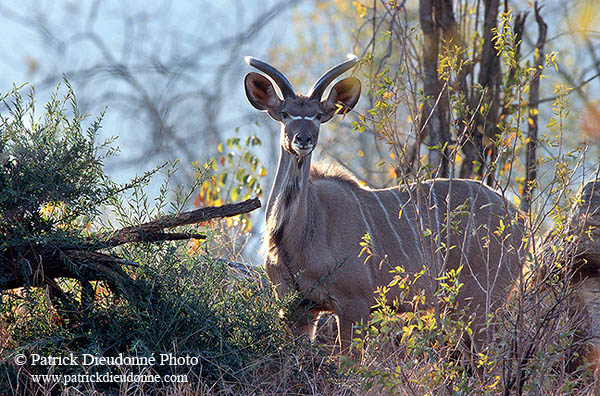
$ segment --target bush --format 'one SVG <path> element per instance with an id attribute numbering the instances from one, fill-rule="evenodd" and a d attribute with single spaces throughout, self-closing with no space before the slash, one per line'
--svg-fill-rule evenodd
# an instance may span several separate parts
<path id="1" fill-rule="evenodd" d="M 114 187 L 107 179 L 102 170 L 103 160 L 114 153 L 109 141 L 98 145 L 96 139 L 103 113 L 85 131 L 82 123 L 87 116 L 79 113 L 73 91 L 66 81 L 67 92 L 63 98 L 59 98 L 57 89 L 46 106 L 44 115 L 39 118 L 35 112 L 34 91 L 30 90 L 27 102 L 17 88 L 0 98 L 6 107 L 7 115 L 0 115 L 0 252 L 8 247 L 25 246 L 34 243 L 47 243 L 72 237 L 73 243 L 77 244 L 77 234 L 98 216 L 101 204 L 115 194 Z M 67 107 L 72 111 L 67 115 Z"/>
<path id="2" fill-rule="evenodd" d="M 102 391 L 106 394 L 146 394 L 182 391 L 237 394 L 247 388 L 254 390 L 293 387 L 296 391 L 310 389 L 314 376 L 305 376 L 286 384 L 312 361 L 310 349 L 297 348 L 276 313 L 289 302 L 276 300 L 270 287 L 263 286 L 263 279 L 238 279 L 232 275 L 226 260 L 216 258 L 206 251 L 207 243 L 199 247 L 183 242 L 163 242 L 155 244 L 131 244 L 103 251 L 117 254 L 126 263 L 137 263 L 137 267 L 123 270 L 130 282 L 56 280 L 54 288 L 38 288 L 31 281 L 23 288 L 3 291 L 1 296 L 0 393 L 35 394 Z M 59 100 L 58 91 L 51 98 L 41 119 L 35 120 L 33 90 L 25 103 L 18 88 L 2 98 L 9 112 L 2 117 L 0 191 L 0 256 L 13 260 L 8 251 L 22 252 L 20 262 L 27 269 L 27 249 L 42 247 L 62 249 L 66 246 L 85 249 L 100 233 L 113 230 L 113 224 L 126 225 L 139 224 L 161 215 L 166 207 L 176 213 L 187 205 L 201 179 L 187 193 L 180 188 L 173 201 L 168 199 L 168 179 L 176 170 L 176 164 L 159 168 L 123 186 L 115 185 L 103 172 L 103 160 L 116 151 L 109 143 L 96 145 L 101 116 L 83 133 L 85 116 L 79 114 L 73 92 L 66 82 L 66 95 Z M 78 380 L 67 384 L 35 378 L 39 374 L 73 375 L 132 374 L 185 375 L 188 382 L 146 384 L 139 382 L 94 383 Z M 156 364 L 83 364 L 84 353 L 96 357 L 134 357 L 144 362 L 154 355 Z M 151 174 L 166 168 L 167 180 L 153 206 L 144 191 Z M 34 354 L 44 357 L 63 357 L 73 353 L 78 364 L 32 362 Z M 27 364 L 20 366 L 14 360 L 18 353 L 28 357 Z M 84 304 L 86 286 L 92 289 L 93 302 Z M 319 372 L 333 373 L 326 364 L 320 363 Z M 169 359 L 161 364 L 161 353 Z"/>

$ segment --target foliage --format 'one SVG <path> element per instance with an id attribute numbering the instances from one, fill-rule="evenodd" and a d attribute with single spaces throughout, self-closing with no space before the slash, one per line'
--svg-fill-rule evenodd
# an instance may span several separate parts
<path id="1" fill-rule="evenodd" d="M 572 252 L 578 236 L 571 233 L 570 212 L 578 199 L 572 192 L 580 173 L 587 175 L 584 147 L 567 147 L 564 136 L 570 109 L 567 86 L 548 83 L 547 70 L 560 70 L 554 52 L 544 56 L 541 69 L 535 65 L 540 52 L 534 48 L 520 49 L 524 42 L 512 12 L 500 14 L 496 26 L 490 32 L 492 47 L 503 69 L 494 85 L 477 84 L 484 44 L 481 32 L 483 9 L 468 2 L 460 2 L 459 35 L 441 41 L 435 70 L 444 94 L 434 97 L 423 92 L 423 37 L 415 22 L 418 13 L 404 2 L 392 1 L 317 2 L 311 19 L 340 22 L 352 27 L 335 36 L 346 45 L 353 34 L 356 52 L 362 51 L 360 75 L 366 89 L 365 111 L 353 117 L 354 138 L 334 136 L 325 151 L 360 172 L 371 184 L 383 186 L 426 179 L 439 174 L 430 157 L 447 152 L 451 177 L 462 172 L 495 186 L 508 201 L 519 204 L 525 188 L 526 150 L 531 138 L 527 131 L 538 115 L 546 122 L 538 137 L 538 177 L 531 186 L 535 192 L 526 214 L 529 253 L 507 310 L 489 314 L 488 324 L 496 328 L 494 339 L 476 355 L 465 354 L 465 340 L 473 335 L 469 316 L 456 307 L 456 296 L 463 287 L 457 277 L 464 268 L 437 275 L 437 291 L 429 301 L 414 283 L 424 273 L 408 274 L 400 266 L 395 269 L 396 280 L 380 290 L 372 319 L 362 326 L 354 347 L 363 354 L 359 362 L 347 358 L 341 376 L 333 373 L 332 359 L 294 342 L 276 314 L 294 301 L 278 301 L 260 279 L 235 279 L 224 261 L 213 256 L 223 245 L 209 223 L 208 242 L 177 243 L 124 247 L 119 253 L 140 266 L 130 273 L 139 287 L 134 295 L 116 291 L 102 282 L 94 283 L 96 301 L 86 321 L 53 304 L 44 291 L 30 288 L 2 295 L 2 338 L 0 361 L 8 374 L 0 378 L 0 385 L 14 387 L 15 379 L 36 390 L 28 374 L 50 370 L 46 367 L 16 367 L 11 359 L 15 352 L 57 354 L 67 351 L 105 355 L 147 356 L 159 353 L 200 357 L 201 364 L 181 367 L 150 367 L 151 372 L 189 374 L 199 387 L 183 386 L 188 393 L 379 394 L 383 392 L 411 394 L 585 394 L 592 379 L 580 352 L 577 323 L 573 321 Z M 172 200 L 165 185 L 153 208 L 144 189 L 146 178 L 135 184 L 127 197 L 102 174 L 102 161 L 113 149 L 94 143 L 99 121 L 84 133 L 77 110 L 70 118 L 63 115 L 65 102 L 76 107 L 70 87 L 66 99 L 52 98 L 47 116 L 36 122 L 24 120 L 34 103 L 24 103 L 17 92 L 1 127 L 16 133 L 2 134 L 0 150 L 0 233 L 4 237 L 29 243 L 67 237 L 79 244 L 87 231 L 108 229 L 115 222 L 124 225 L 136 224 L 161 214 L 166 207 L 176 213 L 196 196 L 195 206 L 214 205 L 264 192 L 261 183 L 266 172 L 255 151 L 262 145 L 257 137 L 232 136 L 218 146 L 218 155 L 200 166 L 192 189 L 179 189 Z M 445 143 L 426 141 L 422 122 L 428 117 L 427 107 L 447 106 L 449 138 Z M 273 52 L 271 60 L 284 57 L 291 67 L 274 60 L 281 68 L 306 81 L 309 69 L 296 48 Z M 540 108 L 527 95 L 535 78 L 541 78 L 549 88 L 551 108 Z M 305 40 L 306 28 L 298 28 L 300 47 L 315 53 L 308 65 L 316 68 L 325 57 L 330 64 L 331 51 L 318 51 L 316 42 Z M 401 288 L 410 308 L 401 316 L 394 312 L 395 302 L 385 298 L 391 288 Z M 61 286 L 74 302 L 80 300 L 80 285 L 63 281 Z M 252 231 L 248 217 L 226 222 L 227 231 L 239 221 L 241 234 Z M 466 151 L 481 132 L 480 158 Z M 144 394 L 149 388 L 123 385 L 122 394 Z M 454 228 L 463 212 L 446 213 L 445 223 Z M 364 259 L 371 257 L 369 234 L 360 242 Z M 114 386 L 87 389 L 81 383 L 78 390 L 120 391 Z M 445 246 L 438 240 L 433 248 L 443 252 L 458 246 Z M 57 367 L 58 372 L 73 372 L 81 368 Z M 420 309 L 427 304 L 439 311 Z M 500 238 L 505 230 L 493 230 Z M 460 84 L 469 81 L 467 91 Z"/>
<path id="2" fill-rule="evenodd" d="M 1 293 L 0 390 L 17 394 L 45 394 L 60 389 L 66 392 L 104 392 L 108 394 L 161 394 L 161 390 L 179 387 L 236 393 L 248 386 L 258 389 L 282 386 L 275 382 L 262 384 L 255 379 L 258 372 L 265 376 L 285 364 L 294 353 L 297 363 L 289 365 L 289 373 L 281 377 L 282 383 L 290 382 L 298 390 L 309 388 L 311 379 L 289 382 L 311 363 L 310 351 L 299 354 L 276 312 L 290 302 L 276 300 L 270 287 L 265 287 L 258 272 L 255 278 L 237 278 L 231 271 L 227 260 L 219 259 L 202 249 L 190 251 L 185 242 L 132 245 L 115 248 L 124 261 L 139 264 L 136 269 L 127 271 L 134 287 L 102 281 L 91 281 L 94 300 L 90 306 L 83 304 L 85 283 L 64 279 L 57 282 L 60 292 L 30 286 Z M 100 126 L 99 119 L 83 134 L 82 121 L 86 118 L 78 113 L 74 94 L 68 85 L 65 100 L 52 97 L 41 120 L 34 120 L 33 92 L 26 106 L 17 89 L 3 99 L 7 102 L 12 99 L 7 116 L 3 117 L 3 183 L 2 197 L 3 243 L 12 243 L 19 238 L 28 243 L 46 246 L 59 237 L 69 239 L 73 245 L 84 242 L 91 233 L 108 231 L 120 226 L 139 224 L 162 215 L 165 211 L 178 212 L 188 205 L 205 179 L 201 178 L 188 189 L 177 188 L 172 198 L 168 184 L 177 167 L 175 163 L 165 169 L 168 177 L 153 202 L 144 191 L 150 179 L 148 174 L 124 186 L 116 186 L 103 173 L 102 160 L 115 149 L 94 143 Z M 189 381 L 177 384 L 111 383 L 93 383 L 77 381 L 68 384 L 34 379 L 37 374 L 75 375 L 76 374 L 178 374 Z M 180 364 L 82 364 L 84 353 L 96 357 L 124 357 L 192 359 Z M 61 357 L 73 353 L 81 364 L 35 364 L 17 365 L 14 359 L 18 354 Z M 255 179 L 241 177 L 234 180 L 255 193 L 260 188 Z M 245 154 L 241 159 L 250 167 L 248 172 L 261 170 L 256 159 Z M 71 105 L 72 118 L 68 118 L 64 102 Z M 239 138 L 229 141 L 230 147 L 239 146 Z M 247 141 L 250 147 L 260 141 L 255 138 Z M 321 370 L 334 372 L 321 364 Z M 17 215 L 25 221 L 14 221 Z"/>
<path id="3" fill-rule="evenodd" d="M 259 180 L 267 175 L 266 167 L 262 166 L 258 157 L 254 154 L 255 150 L 261 146 L 262 142 L 257 136 L 251 135 L 244 139 L 238 136 L 227 138 L 224 143 L 219 143 L 217 147 L 218 156 L 207 160 L 202 169 L 207 170 L 208 174 L 200 173 L 202 180 L 194 205 L 219 205 L 229 200 L 233 202 L 248 199 L 252 196 L 263 196 L 263 188 Z M 249 216 L 245 215 L 240 218 L 244 224 L 244 228 L 247 232 L 252 228 Z"/>
<path id="4" fill-rule="evenodd" d="M 446 389 L 458 394 L 473 394 L 473 384 L 470 368 L 458 358 L 464 349 L 465 339 L 469 340 L 473 334 L 466 313 L 458 308 L 456 297 L 463 285 L 457 280 L 462 268 L 451 270 L 438 278 L 440 287 L 434 295 L 435 303 L 427 300 L 422 290 L 415 290 L 417 280 L 426 274 L 426 269 L 410 275 L 400 266 L 391 271 L 396 275 L 390 285 L 379 290 L 375 311 L 370 321 L 358 330 L 360 336 L 352 346 L 363 353 L 363 363 L 353 362 L 346 366 L 361 378 L 366 390 L 384 391 L 394 394 L 410 388 L 411 392 L 426 395 L 434 395 L 442 393 Z M 398 301 L 388 301 L 387 294 L 392 287 L 401 288 L 403 301 L 412 307 L 400 317 L 396 315 Z M 442 325 L 438 325 L 438 318 L 434 312 L 424 308 L 435 304 L 442 307 L 439 319 Z M 489 363 L 485 361 L 486 355 L 480 354 L 477 366 L 485 365 L 484 370 L 490 370 Z M 497 380 L 487 388 L 497 391 Z M 387 356 L 384 362 L 378 360 L 379 356 Z M 410 294 L 414 294 L 414 298 L 406 300 Z"/>
<path id="5" fill-rule="evenodd" d="M 355 339 L 355 347 L 362 352 L 361 362 L 348 361 L 346 367 L 360 379 L 366 390 L 372 393 L 407 394 L 534 394 L 540 391 L 564 394 L 585 394 L 591 387 L 588 367 L 578 354 L 582 349 L 579 324 L 573 313 L 573 250 L 578 238 L 571 228 L 573 206 L 578 199 L 572 190 L 577 186 L 581 171 L 588 177 L 585 160 L 586 146 L 568 147 L 563 137 L 569 116 L 568 87 L 554 86 L 552 108 L 542 114 L 527 95 L 536 77 L 547 83 L 546 70 L 559 68 L 556 53 L 545 55 L 539 68 L 534 63 L 539 53 L 534 49 L 534 62 L 527 62 L 521 54 L 521 37 L 517 30 L 517 22 L 510 12 L 499 15 L 498 26 L 491 30 L 494 48 L 506 71 L 500 75 L 498 98 L 494 100 L 485 86 L 470 86 L 468 98 L 461 82 L 481 59 L 483 40 L 469 22 L 463 21 L 460 41 L 441 40 L 437 72 L 442 87 L 438 97 L 427 97 L 419 87 L 423 80 L 421 54 L 411 52 L 420 46 L 421 34 L 409 25 L 394 22 L 410 10 L 384 5 L 383 9 L 356 7 L 362 18 L 369 14 L 370 23 L 394 26 L 392 31 L 384 29 L 356 35 L 358 40 L 368 39 L 369 50 L 362 68 L 368 68 L 371 106 L 353 125 L 357 134 L 372 133 L 387 150 L 373 159 L 386 176 L 397 177 L 400 183 L 417 183 L 444 173 L 429 160 L 433 154 L 447 152 L 450 159 L 448 176 L 464 177 L 465 161 L 472 161 L 472 175 L 496 188 L 509 202 L 519 205 L 525 192 L 526 150 L 533 138 L 530 131 L 539 116 L 548 121 L 537 137 L 537 177 L 529 187 L 534 190 L 531 207 L 526 207 L 524 215 L 528 256 L 523 258 L 525 270 L 511 294 L 512 299 L 506 311 L 489 313 L 488 324 L 496 330 L 493 341 L 475 356 L 466 355 L 464 340 L 471 336 L 469 317 L 454 305 L 454 298 L 461 287 L 455 273 L 437 274 L 437 294 L 426 305 L 436 310 L 423 310 L 425 295 L 413 285 L 422 273 L 406 274 L 400 266 L 394 271 L 400 275 L 393 284 L 380 288 L 378 302 L 371 320 L 358 329 L 362 338 Z M 445 145 L 433 144 L 423 138 L 423 121 L 434 113 L 422 113 L 425 106 L 448 106 L 450 138 Z M 485 156 L 474 160 L 467 152 L 475 136 L 488 129 L 494 133 L 482 135 Z M 393 288 L 400 288 L 406 297 L 411 290 L 417 300 L 388 301 L 385 296 Z M 459 207 L 456 212 L 446 214 L 444 222 L 453 227 L 454 220 L 462 215 Z M 445 246 L 437 239 L 432 249 L 443 252 L 460 246 Z M 502 238 L 511 219 L 504 219 L 504 228 L 492 231 Z M 400 304 L 409 311 L 398 316 L 393 308 Z M 419 229 L 425 236 L 431 230 Z"/>
<path id="6" fill-rule="evenodd" d="M 56 366 L 51 372 L 59 374 L 92 373 L 96 371 L 103 373 L 119 371 L 137 374 L 146 369 L 159 374 L 185 374 L 204 383 L 220 380 L 241 382 L 247 381 L 245 367 L 252 360 L 274 354 L 283 342 L 280 321 L 276 314 L 278 305 L 269 288 L 260 288 L 257 282 L 232 282 L 229 276 L 227 264 L 208 256 L 189 256 L 184 249 L 173 246 L 163 246 L 155 249 L 132 249 L 127 256 L 143 264 L 143 270 L 137 271 L 138 293 L 135 299 L 115 298 L 103 284 L 96 284 L 96 303 L 90 315 L 92 326 L 84 326 L 78 321 L 63 318 L 44 303 L 43 296 L 29 290 L 20 295 L 5 295 L 2 321 L 8 328 L 11 348 L 3 353 L 4 370 L 8 370 L 8 375 L 2 377 L 3 388 L 27 379 L 27 375 L 47 373 L 50 367 L 46 365 L 25 367 L 25 372 L 20 371 L 9 363 L 14 353 L 23 353 L 29 356 L 36 353 L 42 356 L 62 356 L 71 353 L 80 356 L 86 353 L 99 357 L 120 356 L 158 357 L 162 354 L 178 357 L 191 357 L 199 360 L 197 364 L 114 367 L 100 366 L 87 368 L 79 366 Z"/>
<path id="7" fill-rule="evenodd" d="M 45 107 L 44 115 L 40 118 L 36 113 L 33 88 L 25 99 L 19 88 L 15 88 L 0 98 L 6 109 L 6 113 L 0 116 L 0 242 L 0 252 L 10 244 L 14 246 L 25 246 L 30 243 L 47 242 L 57 238 L 66 238 L 68 234 L 77 234 L 98 216 L 101 203 L 115 194 L 115 189 L 106 179 L 102 169 L 104 159 L 114 153 L 109 141 L 98 144 L 96 139 L 103 113 L 86 129 L 82 124 L 87 116 L 79 112 L 73 91 L 65 80 L 66 94 L 60 98 L 58 87 Z"/>
<path id="8" fill-rule="evenodd" d="M 262 141 L 256 135 L 240 136 L 238 128 L 235 128 L 235 135 L 226 139 L 217 145 L 217 156 L 209 157 L 202 165 L 195 163 L 198 191 L 195 197 L 194 206 L 207 205 L 219 205 L 225 202 L 234 202 L 263 196 L 263 184 L 267 171 L 257 155 L 257 151 L 261 150 Z M 245 255 L 241 254 L 252 239 L 255 244 L 259 238 L 257 229 L 253 225 L 250 214 L 245 214 L 240 216 L 230 217 L 217 222 L 209 222 L 206 226 L 212 237 L 204 247 L 215 254 L 227 257 L 233 260 L 245 261 L 254 258 L 256 254 Z M 197 251 L 200 246 L 197 240 L 191 243 L 191 251 Z"/>

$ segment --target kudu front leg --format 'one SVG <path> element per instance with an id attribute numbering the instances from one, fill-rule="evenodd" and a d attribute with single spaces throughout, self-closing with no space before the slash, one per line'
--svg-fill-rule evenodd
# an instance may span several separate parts
<path id="1" fill-rule="evenodd" d="M 317 307 L 313 306 L 310 302 L 302 301 L 293 309 L 289 313 L 285 318 L 294 336 L 296 337 L 309 336 L 310 341 L 314 341 L 316 334 L 316 330 L 319 316 L 322 310 Z"/>
<path id="2" fill-rule="evenodd" d="M 354 326 L 362 321 L 368 320 L 370 310 L 369 309 L 369 305 L 364 303 L 364 301 L 360 301 L 355 305 L 349 307 L 342 312 L 336 315 L 338 330 L 338 340 L 341 352 L 344 354 L 356 355 L 357 352 L 351 350 L 352 341 L 354 340 L 355 336 Z"/>
<path id="3" fill-rule="evenodd" d="M 349 319 L 345 317 L 336 316 L 337 321 L 338 333 L 338 344 L 340 348 L 342 354 L 347 354 L 350 352 L 350 348 L 353 338 L 353 329 L 354 323 Z"/>

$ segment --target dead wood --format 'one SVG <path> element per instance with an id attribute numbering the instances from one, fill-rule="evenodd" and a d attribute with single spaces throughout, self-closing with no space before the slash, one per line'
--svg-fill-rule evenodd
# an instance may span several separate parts
<path id="1" fill-rule="evenodd" d="M 165 232 L 164 229 L 200 223 L 216 218 L 229 217 L 251 212 L 262 205 L 257 197 L 238 203 L 212 207 L 207 207 L 171 215 L 166 215 L 158 219 L 139 225 L 122 228 L 110 233 L 98 235 L 77 246 L 56 243 L 51 246 L 33 244 L 27 248 L 10 246 L 0 254 L 0 290 L 12 289 L 25 286 L 45 286 L 54 278 L 70 278 L 82 281 L 97 280 L 105 280 L 111 284 L 131 284 L 129 276 L 122 270 L 123 265 L 137 265 L 137 263 L 125 260 L 112 253 L 102 252 L 103 250 L 128 243 L 146 243 L 192 239 L 204 239 L 205 235 L 197 233 Z"/>
<path id="2" fill-rule="evenodd" d="M 261 206 L 260 202 L 258 198 L 254 198 L 238 203 L 207 207 L 194 210 L 173 215 L 167 215 L 153 221 L 136 226 L 126 227 L 99 238 L 106 247 L 112 247 L 133 242 L 151 242 L 168 240 L 195 239 L 202 239 L 206 236 L 199 234 L 188 234 L 182 233 L 176 234 L 172 234 L 161 232 L 166 228 L 170 228 L 187 225 L 196 224 L 216 218 L 229 217 L 251 212 Z"/>

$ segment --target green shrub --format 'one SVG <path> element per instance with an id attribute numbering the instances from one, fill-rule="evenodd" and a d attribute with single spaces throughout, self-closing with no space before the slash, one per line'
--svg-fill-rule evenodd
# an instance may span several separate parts
<path id="1" fill-rule="evenodd" d="M 96 218 L 99 213 L 101 203 L 115 194 L 114 187 L 106 178 L 102 169 L 104 159 L 114 153 L 109 141 L 99 144 L 96 140 L 103 113 L 86 129 L 82 124 L 88 115 L 80 115 L 73 92 L 67 81 L 65 97 L 58 98 L 58 88 L 47 103 L 43 116 L 39 117 L 36 112 L 32 88 L 26 101 L 18 87 L 0 98 L 5 107 L 5 114 L 0 115 L 0 251 L 9 244 L 13 246 L 39 242 L 49 243 L 54 239 L 61 239 L 78 233 L 83 227 L 78 227 Z"/>
<path id="2" fill-rule="evenodd" d="M 43 394 L 64 391 L 101 391 L 107 394 L 150 394 L 179 388 L 237 392 L 249 383 L 256 389 L 280 386 L 279 382 L 264 382 L 255 378 L 255 373 L 279 372 L 281 365 L 289 366 L 285 373 L 277 376 L 284 383 L 303 369 L 304 358 L 298 357 L 289 365 L 290 355 L 297 350 L 277 314 L 287 302 L 276 300 L 270 287 L 265 287 L 261 279 L 238 279 L 232 275 L 226 260 L 214 258 L 207 250 L 208 244 L 192 248 L 186 241 L 149 244 L 130 244 L 104 251 L 139 266 L 123 270 L 131 279 L 131 284 L 110 284 L 105 281 L 92 281 L 94 301 L 89 310 L 82 305 L 84 283 L 68 279 L 58 279 L 59 296 L 51 299 L 50 290 L 29 285 L 21 289 L 3 291 L 1 295 L 0 393 Z M 58 100 L 58 91 L 51 98 L 41 119 L 35 120 L 33 91 L 27 103 L 16 89 L 2 98 L 9 111 L 2 117 L 0 191 L 0 257 L 9 248 L 35 246 L 69 246 L 85 249 L 97 234 L 122 226 L 139 224 L 165 214 L 165 207 L 172 213 L 181 211 L 189 202 L 202 178 L 186 192 L 181 187 L 173 199 L 169 199 L 168 179 L 176 170 L 176 166 L 164 167 L 168 177 L 158 197 L 152 202 L 144 191 L 152 171 L 124 186 L 115 185 L 103 172 L 103 160 L 116 151 L 109 143 L 96 145 L 101 116 L 83 133 L 85 116 L 79 114 L 73 92 L 67 82 L 67 94 Z M 36 384 L 33 376 L 39 374 L 150 373 L 188 375 L 188 384 L 137 384 L 109 383 Z M 71 353 L 81 358 L 85 353 L 97 357 L 155 357 L 158 361 L 162 353 L 177 358 L 192 358 L 179 365 L 159 364 L 136 366 L 31 364 L 31 356 L 67 356 Z M 19 352 L 29 357 L 28 365 L 18 366 L 13 359 Z M 294 381 L 296 389 L 309 387 L 310 378 Z"/>

